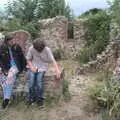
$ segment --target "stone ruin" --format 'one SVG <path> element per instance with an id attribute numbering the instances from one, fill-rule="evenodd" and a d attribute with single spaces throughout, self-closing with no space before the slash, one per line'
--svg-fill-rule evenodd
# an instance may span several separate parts
<path id="1" fill-rule="evenodd" d="M 44 40 L 45 40 L 48 45 L 49 46 L 51 47 L 53 51 L 61 49 L 59 50 L 62 50 L 64 52 L 64 56 L 62 57 L 68 57 L 66 58 L 73 57 L 74 57 L 78 51 L 84 47 L 86 43 L 85 36 L 86 31 L 84 25 L 85 20 L 75 20 L 71 22 L 68 21 L 64 16 L 57 16 L 57 17 L 49 19 L 40 20 L 39 23 L 39 24 L 41 28 L 41 30 L 39 34 L 40 36 L 38 37 L 41 37 L 42 36 Z M 68 38 L 68 26 L 70 22 L 73 25 L 73 38 Z"/>
<path id="2" fill-rule="evenodd" d="M 41 25 L 40 38 L 42 34 L 42 37 L 46 42 L 48 46 L 49 46 L 54 50 L 59 48 L 64 49 L 65 45 L 64 47 L 64 44 L 67 40 L 67 20 L 63 17 L 54 17 L 56 18 L 48 19 L 44 19 L 39 21 L 40 27 Z"/>
<path id="3" fill-rule="evenodd" d="M 100 54 L 98 54 L 96 60 L 91 61 L 86 64 L 83 65 L 77 68 L 76 72 L 79 74 L 88 73 L 94 72 L 101 71 L 105 70 L 113 72 L 113 71 L 115 68 L 117 64 L 118 59 L 120 59 L 120 29 L 117 29 L 116 28 L 116 24 L 111 23 L 110 26 L 110 34 L 109 32 L 110 38 L 109 43 L 106 48 L 105 51 L 104 51 Z M 115 31 L 117 30 L 117 32 Z"/>
<path id="4" fill-rule="evenodd" d="M 65 57 L 70 58 L 68 57 L 74 58 L 80 50 L 84 48 L 86 44 L 87 40 L 86 39 L 87 28 L 85 26 L 87 19 L 81 19 L 70 21 L 72 22 L 67 21 L 67 20 L 65 17 L 61 16 L 57 16 L 57 17 L 50 19 L 40 20 L 39 23 L 41 27 L 41 31 L 40 35 L 42 35 L 44 39 L 48 44 L 54 51 L 58 49 L 62 49 L 64 51 Z M 91 61 L 77 68 L 76 72 L 79 74 L 84 73 L 93 72 L 105 69 L 109 69 L 113 70 L 113 67 L 114 69 L 116 63 L 116 59 L 117 59 L 119 54 L 118 53 L 120 48 L 120 44 L 119 40 L 115 40 L 113 39 L 114 40 L 110 40 L 110 42 L 105 51 L 98 55 L 97 56 L 96 60 Z M 73 37 L 72 39 L 68 38 L 68 31 L 69 23 L 71 23 L 73 26 Z M 112 31 L 110 34 L 113 33 Z M 110 38 L 112 39 L 112 37 Z"/>
<path id="5" fill-rule="evenodd" d="M 116 65 L 116 62 L 117 60 L 120 56 L 120 40 L 113 40 L 115 41 L 110 41 L 109 45 L 107 46 L 105 52 L 104 50 L 101 54 L 97 55 L 97 56 L 96 60 L 91 61 L 86 64 L 82 65 L 83 66 L 78 67 L 76 71 L 78 75 L 79 74 L 90 73 L 104 70 L 108 70 L 112 72 Z"/>
<path id="6" fill-rule="evenodd" d="M 47 45 L 52 48 L 53 51 L 60 50 L 64 51 L 63 58 L 74 58 L 77 53 L 82 49 L 83 49 L 86 44 L 87 40 L 85 38 L 87 30 L 86 31 L 85 24 L 86 20 L 84 19 L 75 20 L 70 22 L 63 16 L 57 16 L 57 17 L 49 19 L 40 20 L 37 25 L 41 27 L 41 30 L 38 37 L 42 37 L 42 39 L 46 41 Z M 116 64 L 116 60 L 120 57 L 119 51 L 120 47 L 120 39 L 114 40 L 110 40 L 110 42 L 105 51 L 103 51 L 99 56 L 98 54 L 96 60 L 91 61 L 77 68 L 76 72 L 79 74 L 81 74 L 91 72 L 95 72 L 99 70 L 101 70 L 108 69 L 112 71 Z M 31 44 L 29 40 L 30 40 L 30 35 L 28 32 L 24 31 L 16 31 L 12 33 L 15 37 L 16 43 L 19 43 L 21 46 L 25 54 L 30 44 Z M 47 71 L 46 75 L 45 76 L 46 81 L 45 83 L 46 89 L 46 93 L 54 93 L 55 89 L 53 86 L 55 80 L 55 76 L 54 72 Z M 24 76 L 26 75 L 21 75 L 20 79 L 16 84 L 15 91 L 18 95 L 22 93 L 22 94 L 25 93 L 26 94 L 28 90 L 25 83 L 26 83 Z M 71 23 L 73 26 L 73 38 L 68 38 L 68 31 L 69 23 Z M 64 79 L 64 69 L 61 69 L 62 74 L 61 79 L 65 80 Z M 60 91 L 62 90 L 60 89 L 59 89 Z M 53 90 L 52 91 L 52 92 L 49 91 Z"/>

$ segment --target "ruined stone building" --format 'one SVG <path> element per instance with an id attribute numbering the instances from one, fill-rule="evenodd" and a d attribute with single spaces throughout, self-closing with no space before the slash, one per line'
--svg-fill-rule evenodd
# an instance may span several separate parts
<path id="1" fill-rule="evenodd" d="M 40 37 L 42 36 L 44 40 L 45 40 L 49 47 L 50 46 L 53 50 L 53 51 L 58 49 L 62 49 L 64 51 L 65 55 L 70 56 L 74 55 L 77 51 L 83 48 L 85 44 L 85 33 L 84 20 L 76 20 L 69 22 L 65 17 L 61 16 L 57 16 L 57 17 L 49 19 L 40 20 L 39 22 L 40 28 L 41 26 Z M 71 26 L 71 31 L 69 31 L 69 26 Z M 72 36 L 69 36 L 69 34 L 72 34 Z M 70 32 L 72 33 L 69 33 Z"/>

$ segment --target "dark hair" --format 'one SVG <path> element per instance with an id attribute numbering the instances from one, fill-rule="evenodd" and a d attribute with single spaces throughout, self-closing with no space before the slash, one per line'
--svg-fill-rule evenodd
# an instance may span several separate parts
<path id="1" fill-rule="evenodd" d="M 11 34 L 6 34 L 5 37 L 4 42 L 6 43 L 14 38 L 15 37 Z"/>
<path id="2" fill-rule="evenodd" d="M 42 52 L 42 51 L 45 47 L 46 45 L 44 41 L 39 38 L 33 41 L 33 46 L 38 52 Z"/>

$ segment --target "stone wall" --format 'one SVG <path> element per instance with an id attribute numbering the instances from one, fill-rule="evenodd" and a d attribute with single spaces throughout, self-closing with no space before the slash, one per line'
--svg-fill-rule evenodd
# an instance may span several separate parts
<path id="1" fill-rule="evenodd" d="M 83 65 L 77 68 L 76 72 L 79 74 L 87 73 L 105 70 L 113 71 L 116 65 L 117 60 L 120 59 L 120 30 L 118 26 L 117 28 L 117 24 L 113 23 L 111 23 L 110 28 L 110 38 L 109 42 L 110 41 L 108 45 L 105 50 L 105 52 L 104 50 L 101 54 L 97 55 L 97 56 L 96 60 L 91 61 L 86 64 Z"/>
<path id="2" fill-rule="evenodd" d="M 83 48 L 85 46 L 86 42 L 85 38 L 86 32 L 85 23 L 86 19 L 77 19 L 79 20 L 75 20 L 73 21 L 74 27 L 74 41 L 76 44 L 75 43 L 76 47 L 78 45 L 79 48 Z"/>
<path id="3" fill-rule="evenodd" d="M 98 54 L 96 60 L 88 62 L 88 63 L 81 66 L 77 68 L 76 72 L 79 74 L 94 72 L 96 72 L 102 70 L 106 70 L 113 71 L 114 67 L 115 69 L 117 59 L 120 57 L 120 40 L 113 40 L 115 41 L 110 41 L 109 45 L 107 46 L 105 51 L 103 51 L 99 56 Z"/>
<path id="4" fill-rule="evenodd" d="M 47 95 L 56 97 L 56 95 L 59 96 L 63 95 L 62 94 L 62 85 L 61 83 L 64 79 L 64 69 L 62 68 L 60 68 L 61 74 L 61 79 L 59 80 L 56 79 L 56 73 L 50 70 L 50 69 L 46 72 L 44 82 L 45 91 L 44 93 L 44 97 L 47 97 Z M 28 76 L 27 72 L 25 72 L 21 74 L 20 73 L 15 83 L 15 85 L 13 89 L 13 95 L 16 100 L 19 101 L 22 99 L 23 99 L 23 100 L 27 98 L 28 92 Z M 1 86 L 0 89 L 0 98 L 3 97 L 3 94 Z"/>
<path id="5" fill-rule="evenodd" d="M 45 99 L 48 95 L 52 97 L 52 96 L 56 97 L 57 96 L 61 96 L 62 94 L 62 87 L 61 83 L 64 79 L 64 69 L 62 68 L 60 68 L 61 74 L 61 79 L 59 80 L 56 79 L 56 73 L 50 70 L 50 69 L 45 73 L 44 86 L 45 88 L 44 89 L 45 91 L 44 94 Z M 15 94 L 13 94 L 16 99 L 20 99 L 21 96 L 24 100 L 24 97 L 28 98 L 26 97 L 28 94 L 28 78 L 27 73 L 23 73 L 25 74 L 20 74 L 17 81 L 16 80 L 15 86 L 13 92 Z"/>
<path id="6" fill-rule="evenodd" d="M 40 37 L 42 36 L 42 37 L 46 42 L 52 49 L 54 51 L 58 49 L 62 49 L 63 50 L 65 55 L 63 56 L 67 57 L 71 57 L 75 56 L 78 51 L 84 47 L 86 42 L 85 37 L 85 33 L 86 33 L 84 25 L 84 21 L 86 20 L 75 20 L 70 23 L 73 23 L 73 29 L 74 39 L 68 39 L 68 23 L 69 23 L 65 17 L 61 16 L 57 16 L 57 17 L 51 19 L 47 19 L 41 20 L 39 22 L 41 28 Z"/>
<path id="7" fill-rule="evenodd" d="M 46 42 L 48 46 L 50 46 L 53 50 L 60 49 L 58 48 L 63 49 L 64 49 L 65 45 L 66 44 L 64 44 L 66 40 L 67 42 L 67 22 L 66 18 L 61 16 L 60 18 L 59 16 L 51 19 L 48 19 L 40 20 L 39 23 L 41 27 L 42 28 L 40 34 L 40 38 L 42 35 L 42 40 L 43 38 Z"/>

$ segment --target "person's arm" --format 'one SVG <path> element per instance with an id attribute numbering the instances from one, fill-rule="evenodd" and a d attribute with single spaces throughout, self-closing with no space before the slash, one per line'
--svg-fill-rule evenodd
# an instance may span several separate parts
<path id="1" fill-rule="evenodd" d="M 47 47 L 48 55 L 48 57 L 51 62 L 53 66 L 54 71 L 55 69 L 57 79 L 60 79 L 60 75 L 61 73 L 58 66 L 56 61 L 50 48 Z"/>
<path id="2" fill-rule="evenodd" d="M 118 70 L 118 68 L 117 66 L 113 72 L 113 75 L 116 75 Z"/>
<path id="3" fill-rule="evenodd" d="M 54 59 L 53 63 L 54 71 L 55 69 L 57 79 L 60 79 L 60 75 L 61 73 L 59 69 L 56 61 Z"/>
<path id="4" fill-rule="evenodd" d="M 34 72 L 37 72 L 37 70 L 34 66 L 32 62 L 33 56 L 32 49 L 32 45 L 29 49 L 26 57 L 27 61 L 28 68 Z"/>
<path id="5" fill-rule="evenodd" d="M 30 60 L 28 60 L 27 63 L 30 70 L 32 70 L 32 72 L 37 72 L 37 70 L 32 63 L 32 61 Z"/>

